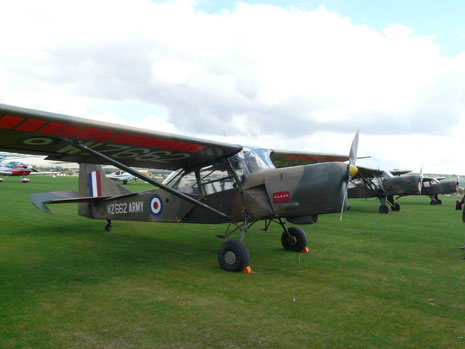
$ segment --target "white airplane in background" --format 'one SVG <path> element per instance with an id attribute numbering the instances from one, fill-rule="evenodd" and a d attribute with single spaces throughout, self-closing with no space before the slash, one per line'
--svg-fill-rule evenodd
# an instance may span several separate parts
<path id="1" fill-rule="evenodd" d="M 108 175 L 106 175 L 106 177 L 113 180 L 122 182 L 125 186 L 128 182 L 128 181 L 132 180 L 136 181 L 137 179 L 136 177 L 127 172 L 123 171 L 116 171 Z"/>

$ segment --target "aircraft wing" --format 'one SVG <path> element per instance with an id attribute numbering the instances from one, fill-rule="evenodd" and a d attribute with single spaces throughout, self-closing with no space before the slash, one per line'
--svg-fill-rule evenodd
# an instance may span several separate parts
<path id="1" fill-rule="evenodd" d="M 392 171 L 388 171 L 395 176 L 398 176 L 412 172 L 411 170 L 390 170 Z"/>
<path id="2" fill-rule="evenodd" d="M 75 140 L 128 166 L 174 170 L 208 164 L 235 154 L 243 148 L 239 145 L 216 142 L 114 124 L 23 108 L 0 104 L 0 151 L 15 152 L 47 156 L 48 160 L 105 164 L 100 158 L 86 153 L 69 144 L 66 139 Z"/>
<path id="3" fill-rule="evenodd" d="M 272 150 L 271 159 L 276 167 L 287 167 L 310 164 L 314 163 L 327 162 L 343 162 L 349 160 L 349 156 L 347 155 L 334 154 L 314 152 L 300 152 L 294 151 L 276 150 Z"/>

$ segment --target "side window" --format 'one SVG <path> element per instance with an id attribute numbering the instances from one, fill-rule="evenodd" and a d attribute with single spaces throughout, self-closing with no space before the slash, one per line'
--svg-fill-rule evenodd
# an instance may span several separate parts
<path id="1" fill-rule="evenodd" d="M 200 195 L 195 175 L 193 172 L 185 173 L 184 170 L 179 170 L 173 173 L 162 183 L 185 194 L 196 196 Z"/>
<path id="2" fill-rule="evenodd" d="M 236 187 L 235 183 L 234 178 L 228 170 L 224 163 L 219 163 L 199 170 L 200 185 L 201 185 L 203 193 L 207 195 L 232 189 Z"/>

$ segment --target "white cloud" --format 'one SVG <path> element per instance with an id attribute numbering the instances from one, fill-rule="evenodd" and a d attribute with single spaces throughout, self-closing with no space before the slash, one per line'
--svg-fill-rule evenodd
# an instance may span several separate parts
<path id="1" fill-rule="evenodd" d="M 366 149 L 360 146 L 360 152 L 374 156 L 384 163 L 405 167 L 415 154 L 427 149 L 425 157 L 433 153 L 438 159 L 455 159 L 460 140 L 455 130 L 462 128 L 465 114 L 465 52 L 455 57 L 442 57 L 434 37 L 417 36 L 412 28 L 392 24 L 380 32 L 365 25 L 354 25 L 350 20 L 322 7 L 310 12 L 293 7 L 286 9 L 269 5 L 249 5 L 239 2 L 234 9 L 213 14 L 196 11 L 195 1 L 175 1 L 158 4 L 147 0 L 121 1 L 25 1 L 2 4 L 0 72 L 0 102 L 86 117 L 90 107 L 103 101 L 120 102 L 131 100 L 165 106 L 167 115 L 147 114 L 136 122 L 148 122 L 159 130 L 223 139 L 225 133 L 232 142 L 297 149 L 345 152 L 356 129 L 360 128 Z M 132 124 L 130 114 L 118 115 L 113 111 L 100 117 Z M 436 159 L 431 170 L 441 172 L 441 168 L 453 168 Z M 465 165 L 456 170 L 465 174 Z"/>

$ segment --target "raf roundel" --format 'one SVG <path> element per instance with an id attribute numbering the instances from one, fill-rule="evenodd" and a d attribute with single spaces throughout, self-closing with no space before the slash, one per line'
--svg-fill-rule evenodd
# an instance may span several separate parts
<path id="1" fill-rule="evenodd" d="M 149 204 L 151 214 L 154 216 L 158 216 L 162 213 L 163 209 L 163 202 L 160 196 L 156 194 L 155 194 L 151 196 Z"/>

